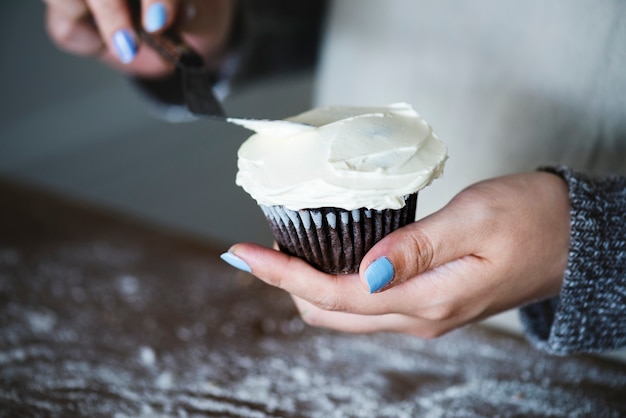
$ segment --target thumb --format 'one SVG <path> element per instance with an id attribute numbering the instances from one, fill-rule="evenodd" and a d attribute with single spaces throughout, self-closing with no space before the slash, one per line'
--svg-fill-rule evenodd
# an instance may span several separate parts
<path id="1" fill-rule="evenodd" d="M 399 284 L 429 270 L 454 260 L 473 253 L 478 235 L 476 225 L 469 220 L 467 215 L 457 214 L 454 207 L 447 207 L 421 220 L 403 227 L 388 235 L 371 248 L 362 261 L 360 267 L 360 277 L 371 293 L 382 291 Z"/>

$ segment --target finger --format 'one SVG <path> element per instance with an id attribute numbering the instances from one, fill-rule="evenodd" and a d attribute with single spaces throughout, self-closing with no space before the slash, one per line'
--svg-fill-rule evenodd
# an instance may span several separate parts
<path id="1" fill-rule="evenodd" d="M 394 313 L 399 305 L 397 301 L 397 294 L 390 292 L 377 295 L 370 295 L 363 287 L 357 275 L 331 275 L 320 272 L 299 258 L 290 256 L 284 253 L 254 244 L 244 243 L 233 246 L 222 258 L 236 267 L 250 272 L 260 279 L 271 285 L 279 288 L 308 301 L 324 310 L 368 314 Z"/>
<path id="2" fill-rule="evenodd" d="M 142 24 L 146 31 L 152 33 L 164 31 L 173 25 L 179 15 L 178 11 L 181 2 L 177 0 L 141 0 L 142 20 Z"/>
<path id="3" fill-rule="evenodd" d="M 201 52 L 208 68 L 218 68 L 221 64 L 231 38 L 235 12 L 235 2 L 231 0 L 215 0 L 211 1 L 201 0 L 185 0 L 180 3 L 177 22 L 179 31 L 186 42 L 197 51 Z"/>
<path id="4" fill-rule="evenodd" d="M 360 267 L 360 275 L 363 282 L 372 293 L 388 289 L 420 274 L 451 261 L 470 255 L 475 255 L 480 239 L 487 232 L 484 228 L 484 213 L 475 213 L 470 210 L 460 211 L 463 206 L 453 201 L 448 206 L 424 219 L 401 228 L 388 235 L 376 244 L 365 256 Z"/>
<path id="5" fill-rule="evenodd" d="M 100 53 L 105 47 L 105 46 L 99 34 L 87 15 L 85 15 L 79 19 L 69 16 L 59 9 L 50 7 L 46 15 L 46 23 L 48 34 L 55 44 L 61 49 L 68 52 L 79 55 L 95 55 Z"/>
<path id="6" fill-rule="evenodd" d="M 341 312 L 325 311 L 311 304 L 305 300 L 292 296 L 295 304 L 303 321 L 311 326 L 343 332 L 362 334 L 381 332 L 391 332 L 408 334 L 425 339 L 440 337 L 458 327 L 458 322 L 454 320 L 432 320 L 400 314 L 363 315 Z"/>
<path id="7" fill-rule="evenodd" d="M 100 33 L 108 48 L 117 58 L 122 64 L 130 64 L 134 59 L 138 50 L 138 40 L 134 31 L 130 13 L 126 0 L 110 0 L 106 1 L 94 0 L 86 0 Z"/>
<path id="8" fill-rule="evenodd" d="M 343 332 L 355 333 L 394 332 L 400 332 L 407 333 L 416 328 L 416 324 L 420 322 L 426 322 L 418 319 L 399 314 L 367 315 L 324 310 L 305 300 L 296 296 L 291 295 L 303 321 L 309 325 L 314 327 L 330 329 Z"/>
<path id="9" fill-rule="evenodd" d="M 355 275 L 338 276 L 325 274 L 311 266 L 299 258 L 290 256 L 280 251 L 248 243 L 234 245 L 229 249 L 229 253 L 233 254 L 245 262 L 249 267 L 249 271 L 257 277 L 269 284 L 306 299 L 317 305 L 329 310 L 346 310 L 349 308 L 339 301 L 343 294 L 352 294 L 355 290 L 363 292 Z M 356 285 L 356 289 L 350 288 Z"/>

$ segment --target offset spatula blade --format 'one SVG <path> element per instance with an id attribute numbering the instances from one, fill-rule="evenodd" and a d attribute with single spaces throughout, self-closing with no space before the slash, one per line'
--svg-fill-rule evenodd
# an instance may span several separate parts
<path id="1" fill-rule="evenodd" d="M 187 107 L 190 112 L 196 115 L 221 118 L 225 118 L 226 115 L 221 104 L 214 94 L 213 87 L 215 80 L 211 73 L 205 69 L 193 67 L 183 64 L 178 67 L 183 86 L 184 99 Z"/>

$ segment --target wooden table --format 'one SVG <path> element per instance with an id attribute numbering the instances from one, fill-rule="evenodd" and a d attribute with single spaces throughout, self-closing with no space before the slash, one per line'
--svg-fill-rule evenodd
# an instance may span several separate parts
<path id="1" fill-rule="evenodd" d="M 555 358 L 537 351 L 522 340 L 474 325 L 432 341 L 391 334 L 358 336 L 313 329 L 300 322 L 287 296 L 224 264 L 213 246 L 4 179 L 0 181 L 0 416 L 56 416 L 291 417 L 367 417 L 516 416 L 611 417 L 626 416 L 626 365 L 592 357 Z"/>

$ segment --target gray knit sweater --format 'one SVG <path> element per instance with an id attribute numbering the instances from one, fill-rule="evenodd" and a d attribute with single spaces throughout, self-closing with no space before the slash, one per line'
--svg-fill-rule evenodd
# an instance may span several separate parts
<path id="1" fill-rule="evenodd" d="M 561 176 L 568 184 L 571 207 L 571 233 L 568 263 L 560 296 L 523 307 L 519 313 L 528 338 L 536 347 L 551 353 L 561 355 L 579 352 L 602 352 L 626 346 L 626 176 L 617 176 L 596 180 L 562 166 L 542 169 Z"/>

